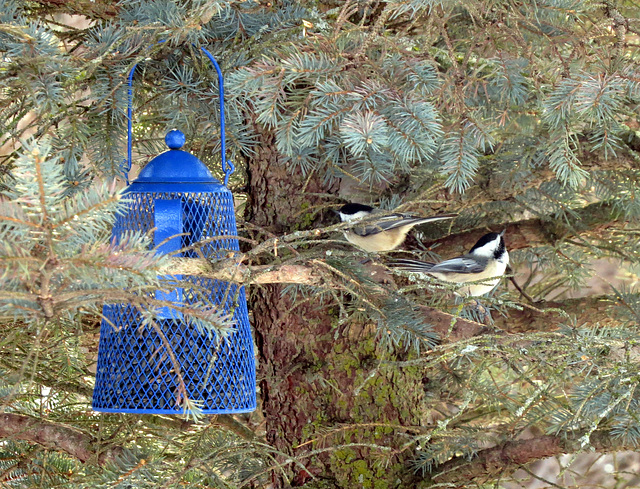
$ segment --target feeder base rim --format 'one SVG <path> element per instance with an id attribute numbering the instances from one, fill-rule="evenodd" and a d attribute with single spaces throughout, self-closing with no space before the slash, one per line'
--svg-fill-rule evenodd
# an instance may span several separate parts
<path id="1" fill-rule="evenodd" d="M 177 415 L 191 414 L 191 411 L 160 409 L 139 409 L 111 408 L 97 408 L 92 406 L 93 411 L 111 413 L 128 413 L 151 414 L 179 414 Z M 200 413 L 205 414 L 235 414 L 252 412 L 256 410 L 256 405 L 251 406 L 253 407 L 238 409 L 219 409 L 201 410 Z"/>

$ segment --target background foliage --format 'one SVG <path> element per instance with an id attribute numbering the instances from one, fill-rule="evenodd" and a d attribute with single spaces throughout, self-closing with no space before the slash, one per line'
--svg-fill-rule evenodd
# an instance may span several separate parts
<path id="1" fill-rule="evenodd" d="M 637 273 L 640 231 L 638 104 L 640 97 L 638 6 L 632 1 L 399 0 L 337 1 L 132 0 L 120 2 L 73 0 L 0 1 L 1 102 L 0 231 L 0 394 L 2 409 L 0 480 L 9 487 L 256 487 L 295 485 L 339 487 L 514 487 L 504 481 L 519 468 L 535 479 L 526 463 L 562 453 L 635 449 L 640 441 Z M 220 176 L 217 77 L 197 46 L 207 46 L 225 71 L 228 155 L 239 169 L 230 181 L 239 205 L 238 213 L 250 265 L 304 265 L 321 280 L 312 285 L 290 284 L 276 292 L 297 307 L 313 307 L 326 313 L 330 354 L 291 361 L 290 371 L 299 370 L 308 389 L 294 393 L 313 407 L 293 431 L 276 423 L 270 405 L 251 416 L 185 420 L 160 416 L 100 415 L 89 409 L 101 306 L 106 299 L 134 301 L 151 315 L 155 305 L 123 292 L 158 288 L 156 271 L 167 263 L 148 250 L 148 236 L 134 235 L 116 250 L 108 238 L 114 214 L 120 210 L 126 142 L 127 73 L 136 63 L 134 173 L 164 147 L 163 134 L 175 126 L 186 132 L 190 150 Z M 418 258 L 449 257 L 468 249 L 485 230 L 507 229 L 507 244 L 522 293 L 503 285 L 481 304 L 455 302 L 447 288 L 388 274 L 381 284 L 353 248 L 341 243 L 330 209 L 350 200 L 421 213 L 458 212 L 452 226 L 425 229 L 407 245 Z M 249 305 L 255 309 L 263 398 L 272 382 L 262 310 L 271 307 L 258 293 Z M 598 259 L 609 259 L 629 279 L 596 295 L 590 290 Z M 256 215 L 259 198 L 285 212 L 266 226 Z M 291 317 L 298 344 L 313 344 L 314 317 L 308 331 Z M 196 312 L 206 326 L 223 332 L 225 323 L 205 308 Z M 259 180 L 268 152 L 283 175 Z M 290 175 L 294 194 L 274 193 Z M 285 207 L 303 193 L 305 206 Z M 625 485 L 624 469 L 613 474 Z M 566 477 L 557 484 L 577 485 Z"/>

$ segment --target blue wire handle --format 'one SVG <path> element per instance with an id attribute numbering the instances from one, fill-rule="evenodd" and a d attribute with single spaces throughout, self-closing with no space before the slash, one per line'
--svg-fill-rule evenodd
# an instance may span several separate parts
<path id="1" fill-rule="evenodd" d="M 235 167 L 231 161 L 225 158 L 226 151 L 225 134 L 224 90 L 223 75 L 218 63 L 208 50 L 201 46 L 200 48 L 212 63 L 218 75 L 219 87 L 220 113 L 221 147 L 221 154 L 222 170 L 225 174 L 224 181 L 224 185 L 228 187 L 228 181 L 231 174 L 235 171 Z M 128 175 L 132 165 L 132 137 L 133 89 L 132 82 L 137 63 L 136 63 L 129 72 L 128 79 L 128 96 L 127 119 L 128 123 L 127 132 L 127 164 L 124 173 L 127 185 L 129 185 L 129 180 Z M 166 42 L 162 39 L 159 43 Z"/>

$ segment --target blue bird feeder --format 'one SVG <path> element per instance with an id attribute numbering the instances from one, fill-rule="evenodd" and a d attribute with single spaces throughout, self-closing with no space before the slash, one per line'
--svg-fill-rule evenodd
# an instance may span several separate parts
<path id="1" fill-rule="evenodd" d="M 101 327 L 96 378 L 92 406 L 95 411 L 114 412 L 179 414 L 186 412 L 180 407 L 185 387 L 187 398 L 198 402 L 203 413 L 210 414 L 251 412 L 256 408 L 255 361 L 244 287 L 237 284 L 195 276 L 182 276 L 180 286 L 168 291 L 156 291 L 156 298 L 185 306 L 198 302 L 203 296 L 226 314 L 232 314 L 234 329 L 224 337 L 207 333 L 183 317 L 179 309 L 163 306 L 157 313 L 157 329 L 145 324 L 135 307 L 125 304 L 104 305 Z M 235 168 L 225 157 L 224 102 L 222 73 L 216 61 L 206 49 L 201 48 L 214 65 L 218 74 L 220 96 L 222 165 L 225 175 L 224 184 L 220 183 L 197 157 L 180 149 L 185 142 L 185 136 L 177 129 L 168 133 L 165 140 L 170 149 L 151 160 L 126 190 L 125 197 L 130 201 L 125 212 L 117 216 L 112 235 L 117 242 L 125 233 L 135 231 L 154 232 L 154 245 L 160 254 L 172 253 L 176 256 L 196 258 L 196 252 L 189 250 L 175 254 L 178 250 L 206 240 L 199 250 L 204 257 L 217 259 L 239 251 L 232 193 L 227 189 L 228 179 Z M 127 175 L 131 165 L 132 80 L 135 65 L 129 74 L 128 161 Z"/>

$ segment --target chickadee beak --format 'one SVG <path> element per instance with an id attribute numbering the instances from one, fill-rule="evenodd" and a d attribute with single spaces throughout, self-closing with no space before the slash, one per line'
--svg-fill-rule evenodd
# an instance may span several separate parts
<path id="1" fill-rule="evenodd" d="M 502 237 L 503 237 L 506 231 L 506 228 L 502 230 L 503 231 L 498 234 Z"/>

